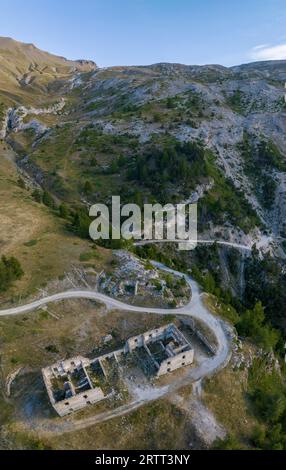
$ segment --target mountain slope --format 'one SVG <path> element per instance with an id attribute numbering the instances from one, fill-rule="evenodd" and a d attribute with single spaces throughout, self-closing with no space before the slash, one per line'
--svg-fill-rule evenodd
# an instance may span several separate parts
<path id="1" fill-rule="evenodd" d="M 156 259 L 182 272 L 190 272 L 208 295 L 203 297 L 213 312 L 234 325 L 243 341 L 234 341 L 234 361 L 218 378 L 218 387 L 213 377 L 209 382 L 205 398 L 228 430 L 233 431 L 243 446 L 274 449 L 285 447 L 286 406 L 281 408 L 285 394 L 283 369 L 276 358 L 285 359 L 286 306 L 286 114 L 285 99 L 286 61 L 249 64 L 228 68 L 217 65 L 195 66 L 162 63 L 148 66 L 97 68 L 92 62 L 69 61 L 6 38 L 0 39 L 0 203 L 1 207 L 0 254 L 16 255 L 26 275 L 1 295 L 2 302 L 17 301 L 19 296 L 39 295 L 38 289 L 58 289 L 66 279 L 68 287 L 74 283 L 70 270 L 76 271 L 86 287 L 85 273 L 98 280 L 103 273 L 116 284 L 116 262 L 107 248 L 127 247 L 119 240 L 99 246 L 92 243 L 88 234 L 89 223 L 88 208 L 92 203 L 110 203 L 112 195 L 120 194 L 122 203 L 198 201 L 200 238 L 225 240 L 253 247 L 252 253 L 216 244 L 198 247 L 190 252 L 177 250 L 176 244 L 148 245 L 134 248 L 146 270 L 150 269 L 150 259 Z M 2 333 L 5 343 L 4 368 L 11 373 L 19 366 L 38 368 L 66 355 L 70 357 L 99 343 L 98 339 L 111 331 L 115 338 L 120 336 L 113 316 L 98 315 L 98 306 L 77 303 L 51 306 L 26 318 L 2 320 Z M 1 403 L 0 421 L 6 424 L 16 409 L 22 416 L 41 408 L 41 397 L 31 404 L 30 397 L 37 396 L 38 385 L 29 381 L 23 395 L 20 381 L 9 404 L 10 412 Z M 112 441 L 128 447 L 128 439 L 135 436 L 134 447 L 147 436 L 160 447 L 157 436 L 165 435 L 160 424 L 153 434 L 144 425 L 141 438 L 139 423 L 144 422 L 138 414 L 132 417 L 132 432 L 126 433 L 127 443 L 118 443 L 118 431 Z M 23 442 L 26 435 L 18 432 L 17 423 L 11 419 L 12 444 L 8 441 L 4 445 L 31 447 L 32 441 Z M 82 446 L 76 431 L 70 441 L 65 435 L 51 443 L 52 447 Z M 267 426 L 267 434 L 255 440 L 251 430 L 256 422 Z M 125 333 L 128 320 L 137 327 L 140 317 L 133 316 L 121 322 Z M 180 434 L 177 421 L 170 435 L 190 436 L 184 428 Z M 163 414 L 165 424 L 179 413 L 176 409 Z M 88 429 L 81 436 L 85 447 L 92 432 Z M 109 445 L 110 430 L 107 426 L 103 441 Z M 230 398 L 228 407 L 224 407 L 226 390 Z M 104 331 L 96 330 L 101 320 L 104 325 Z M 182 294 L 180 289 L 176 294 L 181 301 Z M 93 436 L 90 447 L 96 446 Z M 265 421 L 265 409 L 270 418 Z M 41 441 L 32 444 L 42 447 Z"/>
<path id="2" fill-rule="evenodd" d="M 40 98 L 40 94 L 47 94 L 52 91 L 50 88 L 53 82 L 61 80 L 67 80 L 77 72 L 87 72 L 95 69 L 96 65 L 91 61 L 71 61 L 40 50 L 32 44 L 25 44 L 6 37 L 0 39 L 0 92 L 3 97 L 9 103 L 20 103 L 24 104 L 25 99 L 32 102 Z"/>
<path id="3" fill-rule="evenodd" d="M 285 157 L 286 153 L 286 119 L 284 93 L 284 81 L 286 77 L 286 61 L 280 61 L 250 64 L 229 68 L 217 65 L 195 66 L 162 63 L 149 66 L 97 68 L 93 63 L 74 62 L 42 52 L 34 47 L 3 38 L 0 42 L 0 75 L 6 77 L 0 95 L 3 99 L 1 136 L 19 153 L 18 164 L 54 195 L 73 204 L 79 201 L 92 202 L 108 199 L 112 193 L 120 192 L 127 201 L 139 196 L 142 201 L 155 196 L 163 202 L 169 200 L 179 201 L 196 193 L 200 196 L 201 216 L 200 230 L 203 234 L 214 237 L 219 233 L 226 238 L 238 242 L 271 246 L 282 257 L 285 232 L 286 199 Z M 189 142 L 200 142 L 204 149 L 204 153 L 197 152 L 197 162 L 193 161 L 187 150 L 179 147 Z M 164 175 L 160 175 L 159 152 L 165 153 Z M 170 152 L 177 152 L 177 162 L 171 161 Z M 149 170 L 149 178 L 139 178 L 138 169 L 147 175 Z M 228 203 L 232 193 L 234 202 Z M 267 230 L 262 238 L 261 229 Z M 10 102 L 8 110 L 7 96 Z"/>

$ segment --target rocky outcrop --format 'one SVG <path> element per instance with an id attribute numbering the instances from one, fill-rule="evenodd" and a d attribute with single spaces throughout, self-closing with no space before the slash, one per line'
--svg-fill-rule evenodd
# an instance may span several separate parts
<path id="1" fill-rule="evenodd" d="M 43 134 L 48 130 L 48 127 L 34 118 L 27 122 L 24 122 L 24 118 L 29 115 L 36 116 L 46 114 L 57 114 L 62 111 L 65 105 L 65 100 L 63 97 L 60 101 L 46 108 L 38 108 L 32 107 L 28 108 L 24 106 L 21 106 L 17 108 L 9 108 L 6 115 L 3 125 L 1 133 L 2 139 L 6 137 L 9 131 L 18 132 L 29 129 L 33 129 L 38 137 Z"/>
<path id="2" fill-rule="evenodd" d="M 0 139 L 2 139 L 4 140 L 7 134 L 8 128 L 9 118 L 11 110 L 12 111 L 10 107 L 6 112 L 3 120 L 1 124 L 0 122 Z"/>
<path id="3" fill-rule="evenodd" d="M 285 236 L 286 192 L 285 173 L 276 168 L 266 168 L 265 172 L 276 184 L 273 206 L 268 208 L 261 199 L 256 183 L 246 169 L 241 147 L 245 135 L 249 135 L 252 142 L 258 142 L 261 138 L 272 141 L 286 158 L 286 113 L 285 99 L 286 61 L 250 64 L 229 68 L 217 65 L 195 66 L 161 63 L 147 66 L 98 68 L 90 61 L 70 61 L 43 53 L 31 45 L 22 45 L 25 58 L 37 55 L 38 60 L 30 61 L 28 69 L 17 71 L 18 82 L 26 89 L 34 85 L 33 74 L 48 71 L 56 75 L 48 87 L 48 91 L 56 91 L 57 100 L 64 95 L 67 101 L 75 104 L 64 109 L 64 98 L 46 108 L 35 105 L 31 107 L 21 106 L 9 110 L 0 134 L 4 139 L 11 129 L 16 132 L 32 128 L 36 134 L 32 149 L 39 143 L 41 136 L 49 138 L 48 127 L 37 116 L 52 113 L 61 113 L 60 124 L 68 123 L 78 133 L 81 121 L 84 127 L 93 125 L 103 133 L 116 136 L 134 135 L 143 146 L 155 137 L 158 141 L 168 134 L 182 142 L 200 140 L 216 156 L 216 163 L 223 172 L 244 195 L 259 217 L 266 233 L 261 236 L 261 227 L 249 235 L 251 245 L 261 238 L 263 249 L 273 244 L 279 244 Z M 232 241 L 239 242 L 248 237 L 236 227 L 225 224 L 226 230 Z M 68 72 L 60 80 L 56 76 L 64 65 L 68 65 Z M 10 40 L 5 42 L 7 48 L 14 48 L 16 44 Z M 202 194 L 192 195 L 193 199 L 201 197 L 208 192 L 207 187 Z M 48 64 L 42 64 L 44 57 Z M 213 227 L 214 231 L 222 227 Z"/>

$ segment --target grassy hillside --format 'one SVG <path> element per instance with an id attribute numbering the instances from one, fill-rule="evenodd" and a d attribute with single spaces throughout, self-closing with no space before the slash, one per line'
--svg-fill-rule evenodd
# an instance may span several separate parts
<path id="1" fill-rule="evenodd" d="M 90 249 L 90 243 L 79 238 L 67 231 L 66 222 L 44 205 L 36 202 L 32 195 L 32 190 L 22 187 L 19 181 L 19 175 L 13 162 L 14 153 L 1 145 L 0 150 L 0 190 L 1 212 L 0 239 L 0 253 L 5 255 L 14 256 L 20 261 L 25 274 L 22 279 L 15 284 L 5 295 L 1 294 L 2 301 L 13 296 L 25 298 L 32 293 L 36 293 L 38 288 L 45 286 L 48 281 L 63 275 L 66 270 L 68 271 L 73 263 L 78 263 L 80 255 Z"/>
<path id="2" fill-rule="evenodd" d="M 285 246 L 286 186 L 286 139 L 284 89 L 286 62 L 229 68 L 217 66 L 187 66 L 176 64 L 159 64 L 141 67 L 114 67 L 100 70 L 90 61 L 70 61 L 8 38 L 0 38 L 0 153 L 0 255 L 14 256 L 20 263 L 24 276 L 15 276 L 0 299 L 3 307 L 53 290 L 71 288 L 72 282 L 63 276 L 75 267 L 93 268 L 93 276 L 103 269 L 110 273 L 114 268 L 111 250 L 94 246 L 88 238 L 88 205 L 97 202 L 109 203 L 112 195 L 120 195 L 123 203 L 170 202 L 176 203 L 198 197 L 199 236 L 250 244 L 257 241 L 264 241 L 268 256 L 254 249 L 248 260 L 238 251 L 219 246 L 200 246 L 191 252 L 177 252 L 175 245 L 149 245 L 136 249 L 137 254 L 146 260 L 157 259 L 181 271 L 190 272 L 209 295 L 207 300 L 213 311 L 232 323 L 243 338 L 244 362 L 238 366 L 233 363 L 208 380 L 202 398 L 229 434 L 226 441 L 218 444 L 227 448 L 285 448 L 286 401 L 282 362 L 285 338 Z M 52 413 L 41 379 L 40 368 L 58 359 L 80 353 L 92 354 L 105 334 L 131 334 L 155 325 L 155 319 L 147 315 L 108 314 L 94 303 L 80 300 L 59 303 L 28 315 L 0 319 L 0 376 L 1 388 L 0 425 L 0 448 L 75 448 L 122 447 L 185 448 L 192 439 L 199 448 L 189 417 L 182 410 L 166 401 L 157 401 L 125 417 L 77 432 L 57 436 L 50 432 L 40 436 L 28 426 L 32 420 L 51 418 L 45 430 L 57 419 Z M 10 398 L 5 392 L 9 374 L 21 368 L 18 385 Z M 130 431 L 122 435 L 122 425 Z M 85 415 L 75 415 L 75 422 Z"/>
<path id="3" fill-rule="evenodd" d="M 3 101 L 6 105 L 33 104 L 41 102 L 51 94 L 56 93 L 58 88 L 62 81 L 70 79 L 75 72 L 86 72 L 95 68 L 95 64 L 88 61 L 71 61 L 40 50 L 32 44 L 24 44 L 9 38 L 0 37 L 0 94 Z"/>

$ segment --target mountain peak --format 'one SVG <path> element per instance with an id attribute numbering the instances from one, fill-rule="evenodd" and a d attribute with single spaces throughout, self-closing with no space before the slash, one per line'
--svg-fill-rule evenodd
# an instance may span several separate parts
<path id="1" fill-rule="evenodd" d="M 90 60 L 70 60 L 60 56 L 49 53 L 40 49 L 32 43 L 24 43 L 9 37 L 0 37 L 0 53 L 1 65 L 4 60 L 12 65 L 14 64 L 22 70 L 26 68 L 28 70 L 31 64 L 40 66 L 63 67 L 71 67 L 79 71 L 86 71 L 93 70 L 97 68 L 96 64 Z"/>
<path id="2" fill-rule="evenodd" d="M 12 96 L 18 96 L 19 89 L 28 93 L 33 92 L 32 98 L 37 95 L 36 91 L 44 94 L 55 88 L 63 80 L 68 80 L 73 77 L 75 73 L 88 72 L 95 70 L 97 67 L 93 61 L 83 60 L 69 60 L 63 57 L 49 53 L 38 48 L 32 43 L 25 43 L 17 41 L 9 37 L 0 37 L 0 91 L 7 95 L 9 101 Z"/>

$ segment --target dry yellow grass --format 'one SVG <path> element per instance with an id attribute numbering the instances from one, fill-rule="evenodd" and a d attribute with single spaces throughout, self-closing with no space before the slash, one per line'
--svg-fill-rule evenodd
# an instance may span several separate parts
<path id="1" fill-rule="evenodd" d="M 34 433 L 28 433 L 20 426 L 13 425 L 11 429 L 12 433 L 11 436 L 16 440 L 16 448 L 21 448 L 24 441 L 24 446 L 30 448 L 34 446 L 58 450 L 74 449 L 87 449 L 91 450 L 102 449 L 111 449 L 115 450 L 128 449 L 145 449 L 149 450 L 180 449 L 188 449 L 190 440 L 192 439 L 192 431 L 190 426 L 189 417 L 174 405 L 167 400 L 161 399 L 161 400 L 150 403 L 142 407 L 127 415 L 104 422 L 90 427 L 80 432 L 69 433 L 47 437 L 42 437 Z M 125 432 L 121 432 L 124 428 Z"/>
<path id="2" fill-rule="evenodd" d="M 25 366 L 23 374 L 18 377 L 12 389 L 12 395 L 8 403 L 1 401 L 0 420 L 3 424 L 2 432 L 15 448 L 32 448 L 39 439 L 42 445 L 58 449 L 63 448 L 128 448 L 170 448 L 179 448 L 187 446 L 189 439 L 189 419 L 173 405 L 164 400 L 151 404 L 126 416 L 75 432 L 54 436 L 46 425 L 44 435 L 40 432 L 32 433 L 28 418 L 30 406 L 33 410 L 33 416 L 41 420 L 52 416 L 53 424 L 62 419 L 54 416 L 41 380 L 40 368 L 54 362 L 60 358 L 67 357 L 77 354 L 91 354 L 95 347 L 105 347 L 102 338 L 111 331 L 115 339 L 114 347 L 129 336 L 159 325 L 165 319 L 154 315 L 145 315 L 121 312 L 109 312 L 87 301 L 74 300 L 59 303 L 48 306 L 48 310 L 59 318 L 51 317 L 48 312 L 40 311 L 27 315 L 0 319 L 0 335 L 3 339 L 1 371 L 5 382 L 9 373 Z M 69 418 L 76 420 L 95 413 L 95 406 Z M 130 431 L 125 434 L 121 433 L 123 422 Z M 53 351 L 46 347 L 51 345 L 57 348 Z M 0 447 L 2 434 L 0 432 Z"/>
<path id="3" fill-rule="evenodd" d="M 204 382 L 204 387 L 203 400 L 206 405 L 214 414 L 218 420 L 226 429 L 230 433 L 236 436 L 242 442 L 247 443 L 248 438 L 250 437 L 256 425 L 258 424 L 250 409 L 246 394 L 247 378 L 247 370 L 232 370 L 230 365 L 217 374 Z"/>
<path id="4" fill-rule="evenodd" d="M 1 295 L 1 301 L 9 299 L 12 295 L 26 297 L 35 292 L 50 280 L 62 275 L 65 271 L 69 270 L 72 264 L 78 263 L 80 254 L 90 250 L 90 242 L 75 237 L 65 229 L 65 221 L 56 216 L 45 206 L 35 202 L 31 196 L 31 192 L 19 187 L 17 182 L 18 176 L 13 160 L 13 152 L 0 145 L 0 212 L 1 216 L 0 231 L 0 254 L 17 256 L 25 273 L 24 277 L 13 286 L 5 295 Z M 95 262 L 100 270 L 103 263 L 111 257 L 108 251 L 99 248 L 99 256 Z"/>
<path id="5" fill-rule="evenodd" d="M 22 43 L 14 40 L 10 38 L 0 37 L 0 59 L 1 63 L 0 78 L 0 88 L 3 101 L 9 105 L 25 103 L 25 105 L 33 105 L 47 102 L 52 97 L 56 95 L 58 86 L 52 84 L 58 80 L 71 78 L 74 70 L 82 71 L 89 71 L 94 69 L 94 65 L 90 63 L 83 64 L 77 61 L 67 60 L 63 58 L 38 49 L 34 45 Z M 26 86 L 21 83 L 21 79 L 28 79 L 30 86 Z"/>

